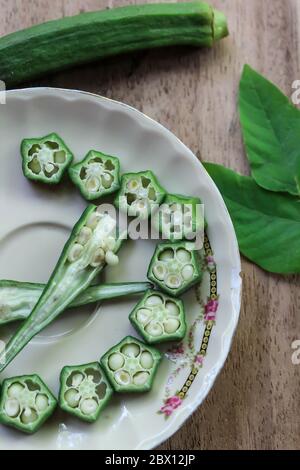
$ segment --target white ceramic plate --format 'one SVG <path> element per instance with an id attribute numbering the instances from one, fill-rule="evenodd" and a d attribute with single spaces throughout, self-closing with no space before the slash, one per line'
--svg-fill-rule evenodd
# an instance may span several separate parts
<path id="1" fill-rule="evenodd" d="M 4 427 L 0 427 L 0 449 L 147 449 L 155 447 L 174 433 L 203 401 L 211 388 L 227 357 L 239 316 L 241 287 L 239 253 L 233 226 L 220 194 L 196 157 L 169 131 L 129 106 L 90 94 L 76 91 L 41 88 L 7 92 L 7 104 L 0 104 L 0 140 L 1 144 L 0 197 L 0 278 L 46 282 L 74 223 L 79 217 L 86 204 L 71 184 L 57 189 L 42 188 L 27 181 L 22 174 L 19 147 L 23 137 L 42 136 L 54 131 L 61 135 L 80 160 L 91 148 L 119 156 L 123 172 L 152 169 L 168 191 L 201 197 L 205 205 L 205 213 L 209 228 L 205 248 L 208 263 L 202 286 L 185 295 L 189 333 L 184 343 L 172 348 L 164 347 L 165 356 L 151 393 L 139 396 L 115 396 L 96 424 L 90 425 L 84 424 L 59 411 L 43 427 L 37 434 L 29 437 Z M 108 349 L 126 335 L 135 333 L 128 322 L 128 316 L 137 299 L 128 299 L 68 312 L 30 343 L 2 375 L 0 379 L 23 374 L 38 373 L 53 391 L 57 394 L 59 374 L 62 366 L 86 363 L 97 360 Z M 106 269 L 105 280 L 113 282 L 144 280 L 149 262 L 156 242 L 148 241 L 129 242 L 122 249 L 119 269 Z M 6 339 L 12 331 L 11 326 L 1 330 L 0 340 Z"/>

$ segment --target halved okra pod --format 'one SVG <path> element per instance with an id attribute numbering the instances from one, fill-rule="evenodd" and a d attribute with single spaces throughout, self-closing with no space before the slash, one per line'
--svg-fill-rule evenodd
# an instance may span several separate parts
<path id="1" fill-rule="evenodd" d="M 57 400 L 39 376 L 35 375 L 16 377 L 4 380 L 2 387 L 0 401 L 0 422 L 5 425 L 12 427 L 29 434 L 36 432 L 42 425 L 53 413 L 57 405 Z"/>
<path id="2" fill-rule="evenodd" d="M 96 206 L 89 206 L 85 211 L 75 226 L 68 241 L 65 246 L 53 273 L 38 302 L 27 319 L 16 333 L 10 340 L 0 355 L 0 372 L 4 370 L 7 366 L 32 338 L 48 325 L 62 312 L 84 291 L 88 288 L 96 276 L 107 264 L 113 266 L 118 265 L 118 256 L 114 253 L 118 251 L 122 240 L 117 238 L 116 229 L 116 220 L 108 214 L 98 212 Z"/>
<path id="3" fill-rule="evenodd" d="M 58 184 L 61 180 L 65 171 L 72 162 L 73 158 L 73 155 L 62 139 L 57 134 L 53 133 L 41 138 L 24 139 L 21 144 L 22 164 L 24 176 L 31 180 L 49 184 Z"/>
<path id="4" fill-rule="evenodd" d="M 190 243 L 184 242 L 180 242 L 178 243 L 163 243 L 158 245 L 152 258 L 148 271 L 148 279 L 152 281 L 162 290 L 171 295 L 176 297 L 179 296 L 189 289 L 195 284 L 201 280 L 202 276 L 202 260 L 200 254 L 196 250 L 190 249 Z"/>
<path id="5" fill-rule="evenodd" d="M 171 297 L 158 291 L 148 290 L 143 297 L 131 313 L 129 317 L 132 324 L 147 343 L 152 344 L 160 343 L 168 341 L 177 341 L 183 339 L 186 333 L 186 326 L 184 306 L 182 301 Z"/>
<path id="6" fill-rule="evenodd" d="M 179 241 L 184 239 L 191 240 L 195 238 L 204 228 L 205 224 L 204 220 L 201 199 L 194 197 L 190 197 L 174 194 L 168 194 L 165 199 L 158 212 L 155 213 L 152 218 L 152 222 L 155 228 L 160 232 L 164 239 L 167 239 L 173 241 Z"/>
<path id="7" fill-rule="evenodd" d="M 83 197 L 89 201 L 94 200 L 117 191 L 120 187 L 120 164 L 118 158 L 104 154 L 100 152 L 91 150 L 81 162 L 73 165 L 69 168 L 69 175 L 74 184 L 78 187 Z"/>
<path id="8" fill-rule="evenodd" d="M 0 326 L 18 320 L 25 320 L 30 314 L 42 294 L 45 286 L 44 284 L 26 283 L 16 281 L 2 280 L 0 283 Z M 142 293 L 151 288 L 152 284 L 148 282 L 130 282 L 132 283 L 107 284 L 91 286 L 79 295 L 67 308 L 76 307 L 105 300 Z"/>
<path id="9" fill-rule="evenodd" d="M 137 217 L 141 219 L 147 219 L 151 214 L 164 200 L 166 193 L 151 170 L 138 173 L 128 173 L 122 175 L 121 183 L 121 187 L 115 199 L 115 204 L 121 211 L 126 213 L 130 216 Z"/>
<path id="10" fill-rule="evenodd" d="M 84 421 L 90 422 L 94 422 L 98 419 L 99 415 L 110 399 L 113 393 L 113 390 L 98 362 L 93 363 L 77 366 L 68 366 L 64 367 L 61 373 L 60 380 L 59 405 L 65 411 L 75 416 Z"/>
<path id="11" fill-rule="evenodd" d="M 108 351 L 101 359 L 101 364 L 104 369 L 109 380 L 113 388 L 116 392 L 145 392 L 151 389 L 158 366 L 161 360 L 161 355 L 159 351 L 143 343 L 134 337 L 128 336 L 115 346 Z"/>

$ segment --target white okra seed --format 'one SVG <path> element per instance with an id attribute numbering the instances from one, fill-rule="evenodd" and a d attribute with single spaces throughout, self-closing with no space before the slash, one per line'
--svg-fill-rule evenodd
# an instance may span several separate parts
<path id="1" fill-rule="evenodd" d="M 131 358 L 136 357 L 140 354 L 140 348 L 137 344 L 133 343 L 129 343 L 131 344 L 127 344 L 122 347 L 121 352 L 126 356 Z"/>
<path id="2" fill-rule="evenodd" d="M 191 280 L 194 274 L 194 267 L 191 265 L 186 265 L 182 270 L 182 276 L 185 281 Z"/>
<path id="3" fill-rule="evenodd" d="M 151 317 L 151 311 L 147 309 L 142 308 L 138 310 L 136 314 L 137 321 L 142 325 L 144 326 L 145 325 L 148 323 Z"/>
<path id="4" fill-rule="evenodd" d="M 44 411 L 48 408 L 49 404 L 49 401 L 47 396 L 43 394 L 38 394 L 36 397 L 35 404 L 38 411 Z"/>
<path id="5" fill-rule="evenodd" d="M 167 301 L 166 304 L 166 308 L 168 312 L 169 315 L 178 316 L 180 314 L 180 310 L 178 306 L 175 302 L 171 301 Z"/>
<path id="6" fill-rule="evenodd" d="M 23 424 L 27 425 L 32 423 L 38 419 L 38 415 L 36 411 L 34 409 L 27 407 L 29 408 L 25 408 L 21 415 L 21 420 Z"/>
<path id="7" fill-rule="evenodd" d="M 13 398 L 18 398 L 20 394 L 24 389 L 25 387 L 19 383 L 13 383 L 8 389 L 8 393 L 7 391 L 8 397 Z"/>
<path id="8" fill-rule="evenodd" d="M 168 261 L 174 258 L 174 253 L 172 249 L 165 249 L 164 252 L 163 250 L 159 256 L 159 259 L 162 261 Z"/>
<path id="9" fill-rule="evenodd" d="M 157 306 L 163 304 L 163 302 L 162 298 L 158 295 L 152 295 L 148 297 L 145 304 L 147 306 Z"/>
<path id="10" fill-rule="evenodd" d="M 177 258 L 180 262 L 185 263 L 189 262 L 191 259 L 191 253 L 188 251 L 182 248 L 177 250 L 176 255 Z"/>
<path id="11" fill-rule="evenodd" d="M 161 325 L 158 322 L 152 321 L 145 327 L 145 330 L 150 336 L 157 337 L 161 336 L 163 333 L 163 329 Z"/>
<path id="12" fill-rule="evenodd" d="M 152 270 L 154 275 L 157 279 L 162 281 L 165 277 L 166 273 L 166 268 L 164 264 L 159 262 L 154 265 Z"/>
<path id="13" fill-rule="evenodd" d="M 180 325 L 180 324 L 179 320 L 174 318 L 168 318 L 167 321 L 164 322 L 164 328 L 166 333 L 169 334 L 175 333 L 178 329 Z"/>
<path id="14" fill-rule="evenodd" d="M 147 372 L 138 372 L 138 373 L 134 375 L 133 380 L 134 384 L 138 386 L 141 386 L 145 384 L 148 380 L 150 376 L 151 375 Z"/>
<path id="15" fill-rule="evenodd" d="M 109 366 L 111 370 L 115 371 L 119 369 L 124 366 L 125 361 L 123 356 L 119 353 L 112 353 L 108 360 L 108 366 Z"/>
<path id="16" fill-rule="evenodd" d="M 51 173 L 54 169 L 54 165 L 51 163 L 47 163 L 45 166 L 45 170 L 47 173 Z"/>
<path id="17" fill-rule="evenodd" d="M 116 241 L 114 237 L 108 237 L 106 240 L 105 244 L 108 250 L 112 251 L 112 249 L 113 251 L 116 245 Z"/>
<path id="18" fill-rule="evenodd" d="M 18 400 L 14 398 L 12 398 L 5 401 L 5 412 L 7 415 L 7 416 L 12 418 L 17 417 L 20 411 L 20 406 Z"/>
<path id="19" fill-rule="evenodd" d="M 106 173 L 101 178 L 101 182 L 103 186 L 105 189 L 109 189 L 111 186 L 113 182 L 113 176 Z"/>
<path id="20" fill-rule="evenodd" d="M 86 245 L 91 238 L 93 233 L 91 229 L 88 227 L 83 227 L 80 232 L 78 238 L 78 243 L 80 243 L 82 245 Z"/>
<path id="21" fill-rule="evenodd" d="M 100 266 L 100 265 L 104 263 L 105 257 L 105 253 L 103 249 L 102 248 L 98 248 L 95 253 L 93 257 L 92 261 L 90 265 L 95 268 Z"/>
<path id="22" fill-rule="evenodd" d="M 76 389 L 70 389 L 65 393 L 64 398 L 68 405 L 72 408 L 76 408 L 80 402 L 81 396 Z"/>
<path id="23" fill-rule="evenodd" d="M 81 412 L 86 415 L 90 415 L 95 413 L 97 411 L 98 405 L 97 401 L 94 399 L 86 399 L 81 402 L 80 407 Z"/>
<path id="24" fill-rule="evenodd" d="M 75 243 L 71 248 L 69 252 L 68 259 L 71 263 L 77 261 L 80 257 L 83 251 L 83 247 L 81 244 L 77 243 Z"/>
<path id="25" fill-rule="evenodd" d="M 180 287 L 182 283 L 180 276 L 173 274 L 172 274 L 167 277 L 165 282 L 167 287 L 171 288 L 172 289 L 176 289 Z"/>
<path id="26" fill-rule="evenodd" d="M 130 180 L 127 184 L 127 189 L 128 191 L 132 191 L 134 192 L 139 188 L 140 184 L 139 180 L 135 179 Z"/>
<path id="27" fill-rule="evenodd" d="M 99 190 L 100 186 L 100 181 L 97 177 L 93 176 L 89 178 L 88 179 L 85 184 L 86 189 L 90 192 L 96 192 Z"/>
<path id="28" fill-rule="evenodd" d="M 116 372 L 114 375 L 116 382 L 120 385 L 129 385 L 131 382 L 131 378 L 129 373 L 123 370 Z"/>
<path id="29" fill-rule="evenodd" d="M 93 231 L 96 228 L 101 218 L 101 215 L 97 212 L 93 212 L 90 216 L 87 221 L 86 226 L 92 229 Z"/>
<path id="30" fill-rule="evenodd" d="M 107 251 L 105 256 L 105 260 L 108 265 L 110 266 L 114 266 L 118 265 L 119 261 L 119 260 L 118 256 L 111 251 Z"/>
<path id="31" fill-rule="evenodd" d="M 151 369 L 153 365 L 154 361 L 152 354 L 147 351 L 144 351 L 141 355 L 140 362 L 141 366 L 146 369 Z"/>
<path id="32" fill-rule="evenodd" d="M 73 387 L 77 388 L 82 382 L 84 379 L 84 375 L 80 373 L 77 373 L 72 376 L 72 387 Z"/>

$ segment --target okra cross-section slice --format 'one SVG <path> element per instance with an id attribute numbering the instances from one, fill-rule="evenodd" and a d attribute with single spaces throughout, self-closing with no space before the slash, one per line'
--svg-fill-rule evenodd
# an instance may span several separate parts
<path id="1" fill-rule="evenodd" d="M 120 164 L 118 158 L 104 154 L 100 152 L 91 150 L 81 162 L 73 165 L 69 168 L 69 175 L 74 184 L 78 187 L 83 197 L 89 201 L 94 200 L 114 192 L 120 188 Z"/>
<path id="2" fill-rule="evenodd" d="M 65 171 L 72 162 L 73 158 L 73 155 L 62 139 L 57 134 L 53 133 L 44 137 L 40 138 L 24 139 L 21 144 L 21 151 L 23 162 L 23 173 L 28 179 L 48 184 L 58 184 L 61 180 Z"/>
<path id="3" fill-rule="evenodd" d="M 39 376 L 35 375 L 16 377 L 4 380 L 2 387 L 0 401 L 0 422 L 5 425 L 12 427 L 29 434 L 35 433 L 52 414 L 57 406 L 57 401 L 52 393 Z"/>
<path id="4" fill-rule="evenodd" d="M 90 422 L 94 422 L 98 419 L 99 415 L 110 399 L 113 393 L 113 390 L 98 362 L 77 366 L 67 366 L 63 368 L 60 377 L 60 381 L 59 404 L 62 409 L 84 421 Z"/>
<path id="5" fill-rule="evenodd" d="M 120 192 L 119 190 L 115 200 L 115 204 L 121 211 L 126 213 L 130 216 L 137 217 L 141 219 L 147 219 L 159 206 L 165 198 L 166 193 L 151 170 L 138 173 L 128 173 L 122 175 Z"/>
<path id="6" fill-rule="evenodd" d="M 101 359 L 101 363 L 112 386 L 116 392 L 145 392 L 151 389 L 158 366 L 161 359 L 161 355 L 159 351 L 143 343 L 134 337 L 128 336 L 115 346 L 108 351 Z"/>
<path id="7" fill-rule="evenodd" d="M 72 231 L 53 272 L 43 292 L 31 313 L 19 329 L 12 337 L 6 345 L 4 351 L 0 352 L 0 373 L 27 344 L 30 340 L 47 326 L 71 304 L 80 294 L 88 288 L 95 278 L 106 265 L 116 266 L 119 260 L 116 254 L 124 238 L 122 234 L 118 236 L 116 217 L 108 214 L 99 212 L 96 206 L 91 205 L 84 212 Z"/>
<path id="8" fill-rule="evenodd" d="M 183 242 L 177 243 L 163 243 L 158 245 L 151 261 L 148 271 L 148 278 L 152 281 L 162 290 L 175 297 L 179 296 L 189 289 L 195 284 L 201 280 L 202 276 L 202 261 L 200 253 L 190 248 L 191 243 Z"/>
<path id="9" fill-rule="evenodd" d="M 153 215 L 152 222 L 155 228 L 162 234 L 163 238 L 173 241 L 179 241 L 184 239 L 191 240 L 196 237 L 205 226 L 201 201 L 199 198 L 182 196 L 175 194 L 168 194 L 157 212 Z"/>
<path id="10" fill-rule="evenodd" d="M 132 324 L 147 343 L 152 344 L 160 343 L 168 341 L 177 341 L 183 339 L 186 333 L 186 326 L 184 306 L 182 301 L 153 290 L 149 290 L 143 297 L 131 313 L 129 317 Z"/>

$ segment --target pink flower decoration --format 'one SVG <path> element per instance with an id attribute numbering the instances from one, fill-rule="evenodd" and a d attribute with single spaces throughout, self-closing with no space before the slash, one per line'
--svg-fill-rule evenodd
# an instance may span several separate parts
<path id="1" fill-rule="evenodd" d="M 219 302 L 216 300 L 209 300 L 209 301 L 205 306 L 205 313 L 216 313 L 218 308 Z"/>
<path id="2" fill-rule="evenodd" d="M 173 412 L 174 411 L 172 407 L 166 405 L 164 406 L 160 409 L 161 413 L 162 413 L 167 417 L 171 416 L 171 415 Z"/>
<path id="3" fill-rule="evenodd" d="M 207 321 L 215 321 L 216 319 L 216 314 L 214 313 L 206 313 L 204 316 L 204 320 Z"/>
<path id="4" fill-rule="evenodd" d="M 174 397 L 171 397 L 166 401 L 164 406 L 160 409 L 160 412 L 164 414 L 167 417 L 169 417 L 173 412 L 176 409 L 182 404 L 182 400 L 177 396 L 172 396 Z"/>
<path id="5" fill-rule="evenodd" d="M 197 355 L 195 358 L 195 363 L 202 365 L 203 363 L 204 357 L 201 355 Z"/>
<path id="6" fill-rule="evenodd" d="M 169 405 L 174 409 L 178 408 L 182 403 L 182 401 L 178 396 L 175 396 L 171 397 L 167 400 L 166 405 Z"/>
<path id="7" fill-rule="evenodd" d="M 216 300 L 212 300 L 211 298 L 205 306 L 205 310 L 204 319 L 206 321 L 215 321 L 216 319 L 216 314 L 219 304 L 220 303 Z"/>
<path id="8" fill-rule="evenodd" d="M 214 258 L 212 256 L 208 256 L 206 259 L 207 263 L 210 264 L 215 264 Z"/>

